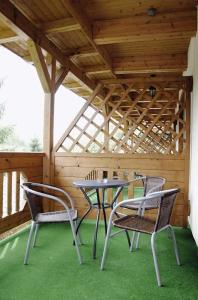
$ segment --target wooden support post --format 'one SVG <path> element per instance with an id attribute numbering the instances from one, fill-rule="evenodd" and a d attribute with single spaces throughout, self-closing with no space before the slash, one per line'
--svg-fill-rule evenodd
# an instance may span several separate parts
<path id="1" fill-rule="evenodd" d="M 52 152 L 54 144 L 54 116 L 55 94 L 56 92 L 65 78 L 68 72 L 68 68 L 60 68 L 57 73 L 56 60 L 53 56 L 48 64 L 46 58 L 43 53 L 41 48 L 31 40 L 28 42 L 29 50 L 30 52 L 44 91 L 45 92 L 44 103 L 44 121 L 43 144 L 43 149 L 45 153 L 43 164 L 43 183 L 48 184 L 53 184 L 53 159 Z M 50 207 L 48 202 L 44 208 L 49 211 Z"/>
<path id="2" fill-rule="evenodd" d="M 183 227 L 187 227 L 188 222 L 189 202 L 188 194 L 189 192 L 189 173 L 190 153 L 190 112 L 191 94 L 193 86 L 193 82 L 192 77 L 190 77 L 186 79 L 185 89 L 186 113 L 186 140 L 185 159 L 185 177 L 184 196 L 184 204 L 183 223 Z"/>
<path id="3" fill-rule="evenodd" d="M 105 152 L 109 152 L 109 120 L 105 123 L 104 130 L 104 150 Z M 104 118 L 106 119 L 108 116 L 110 112 L 110 107 L 107 102 L 104 106 Z M 108 132 L 108 136 L 107 134 Z"/>
<path id="4" fill-rule="evenodd" d="M 45 153 L 44 163 L 43 170 L 43 179 L 44 183 L 51 184 L 51 154 L 53 147 L 53 140 L 54 120 L 54 105 L 55 95 L 52 91 L 52 93 L 45 93 L 44 104 L 44 122 L 43 143 L 43 149 Z"/>

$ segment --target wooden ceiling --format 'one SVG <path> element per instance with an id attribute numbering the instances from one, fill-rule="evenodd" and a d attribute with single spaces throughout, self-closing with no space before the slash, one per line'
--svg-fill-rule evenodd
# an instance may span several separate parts
<path id="1" fill-rule="evenodd" d="M 156 78 L 162 76 L 181 76 L 187 65 L 187 52 L 190 38 L 195 35 L 197 28 L 196 6 L 198 0 L 138 0 L 61 0 L 0 0 L 0 44 L 4 46 L 23 58 L 27 61 L 32 62 L 27 42 L 30 38 L 49 53 L 55 56 L 62 66 L 66 66 L 70 71 L 64 81 L 65 86 L 86 99 L 99 81 L 110 82 L 135 77 L 149 78 L 155 74 Z M 147 11 L 154 7 L 155 15 L 150 17 Z"/>

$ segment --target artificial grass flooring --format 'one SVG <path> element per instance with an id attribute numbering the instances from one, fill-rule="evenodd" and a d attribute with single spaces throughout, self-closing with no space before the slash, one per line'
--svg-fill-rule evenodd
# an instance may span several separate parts
<path id="1" fill-rule="evenodd" d="M 23 266 L 23 259 L 25 251 L 28 231 L 25 231 L 0 243 L 0 300 L 21 300 L 42 299 L 53 300 L 60 299 L 75 300 L 80 299 L 80 300 L 135 299 L 175 299 L 194 300 L 198 299 L 198 258 L 196 254 L 196 247 L 191 235 L 191 230 L 176 228 L 175 231 L 181 256 L 182 266 L 177 266 L 173 252 L 172 243 L 165 232 L 160 233 L 157 239 L 157 250 L 162 281 L 165 287 L 157 288 L 152 256 L 150 246 L 150 236 L 146 235 L 141 235 L 140 244 L 140 249 L 131 253 L 129 252 L 125 234 L 120 234 L 111 239 L 105 270 L 100 272 L 100 264 L 104 241 L 104 225 L 100 226 L 97 249 L 97 260 L 92 260 L 92 237 L 95 224 L 86 222 L 81 228 L 81 234 L 85 245 L 80 246 L 80 248 L 84 263 L 80 265 L 77 258 L 76 252 L 72 243 L 71 231 L 69 225 L 59 224 L 51 224 L 42 226 L 39 233 L 37 246 L 31 250 L 30 256 L 29 265 Z"/>

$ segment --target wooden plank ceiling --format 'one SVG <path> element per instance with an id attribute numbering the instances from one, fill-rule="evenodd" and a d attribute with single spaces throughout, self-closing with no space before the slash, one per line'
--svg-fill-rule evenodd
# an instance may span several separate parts
<path id="1" fill-rule="evenodd" d="M 140 78 L 160 77 L 181 76 L 187 65 L 187 52 L 190 38 L 195 35 L 197 26 L 196 10 L 197 0 L 168 0 L 164 1 L 154 0 L 143 0 L 139 1 L 131 0 L 52 0 L 33 0 L 29 1 L 21 0 L 0 0 L 0 44 L 30 62 L 31 58 L 27 42 L 29 37 L 37 43 L 50 54 L 55 55 L 60 64 L 66 66 L 70 71 L 64 81 L 65 86 L 86 99 L 99 81 L 110 82 L 117 79 Z"/>

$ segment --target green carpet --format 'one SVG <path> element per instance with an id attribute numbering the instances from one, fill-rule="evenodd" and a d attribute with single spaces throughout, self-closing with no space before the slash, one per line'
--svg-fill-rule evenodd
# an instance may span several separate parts
<path id="1" fill-rule="evenodd" d="M 32 249 L 28 266 L 23 266 L 23 260 L 28 232 L 26 231 L 4 242 L 0 242 L 0 299 L 3 300 L 43 299 L 54 300 L 59 299 L 78 300 L 105 300 L 110 299 L 114 300 L 143 299 L 179 299 L 190 300 L 198 299 L 198 258 L 196 255 L 196 247 L 191 235 L 190 230 L 176 228 L 175 230 L 183 266 L 177 267 L 171 243 L 166 233 L 159 234 L 157 241 L 157 247 L 162 281 L 165 287 L 157 288 L 150 245 L 150 240 L 148 235 L 141 235 L 140 246 L 141 248 L 137 251 L 130 253 L 128 249 L 125 235 L 121 234 L 113 238 L 110 243 L 109 253 L 105 270 L 100 272 L 100 262 L 103 248 L 104 236 L 104 228 L 101 224 L 99 235 L 97 253 L 97 260 L 92 260 L 92 236 L 94 228 L 93 223 L 86 222 L 82 227 L 81 231 L 85 244 L 80 247 L 84 262 L 83 265 L 79 265 L 74 247 L 72 245 L 72 241 L 71 232 L 68 225 L 58 224 L 45 225 L 40 229 L 37 248 Z"/>

